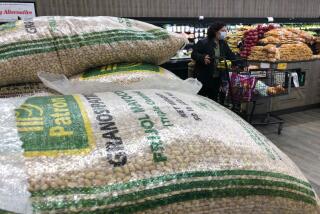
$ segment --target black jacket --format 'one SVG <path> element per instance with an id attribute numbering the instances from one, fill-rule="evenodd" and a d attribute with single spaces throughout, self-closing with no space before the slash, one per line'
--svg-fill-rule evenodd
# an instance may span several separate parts
<path id="1" fill-rule="evenodd" d="M 217 66 L 214 59 L 215 54 L 214 51 L 216 44 L 214 40 L 210 40 L 208 38 L 198 41 L 197 44 L 196 44 L 193 49 L 192 56 L 191 54 L 192 59 L 196 61 L 195 69 L 194 71 L 196 74 L 198 80 L 204 85 L 210 85 L 213 74 Z M 223 40 L 219 40 L 220 50 L 220 57 L 226 58 L 228 60 L 235 60 L 236 58 L 235 54 L 231 51 L 227 43 Z M 211 59 L 212 59 L 210 64 L 206 65 L 205 65 L 204 61 L 205 55 L 209 55 Z"/>

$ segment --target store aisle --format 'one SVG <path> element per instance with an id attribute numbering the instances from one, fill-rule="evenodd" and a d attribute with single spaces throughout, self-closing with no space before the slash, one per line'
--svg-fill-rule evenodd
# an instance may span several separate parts
<path id="1" fill-rule="evenodd" d="M 320 196 L 320 108 L 315 109 L 283 115 L 280 116 L 285 120 L 284 128 L 281 135 L 277 135 L 276 128 L 272 126 L 264 127 L 256 127 L 294 161 L 300 168 L 305 174 Z"/>

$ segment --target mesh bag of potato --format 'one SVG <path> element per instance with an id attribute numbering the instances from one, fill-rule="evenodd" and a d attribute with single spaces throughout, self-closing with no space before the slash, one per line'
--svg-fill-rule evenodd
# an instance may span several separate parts
<path id="1" fill-rule="evenodd" d="M 34 82 L 38 81 L 37 72 L 42 71 L 63 74 L 69 77 L 84 72 L 86 69 L 121 62 L 144 62 L 154 64 L 159 64 L 163 63 L 175 55 L 177 51 L 185 45 L 187 41 L 184 37 L 177 34 L 171 33 L 163 29 L 150 24 L 134 20 L 114 17 L 37 17 L 29 21 L 18 21 L 14 23 L 5 24 L 0 27 L 0 86 L 18 83 Z"/>
<path id="2" fill-rule="evenodd" d="M 280 60 L 285 61 L 299 61 L 308 60 L 312 59 L 312 56 L 313 54 L 311 50 L 306 44 L 302 43 L 299 43 L 295 44 L 284 44 L 279 48 L 280 54 Z"/>
<path id="3" fill-rule="evenodd" d="M 314 39 L 314 37 L 310 34 L 304 31 L 296 29 L 290 28 L 278 28 L 268 31 L 265 35 L 266 38 L 265 38 L 261 40 L 260 41 L 265 44 L 271 43 L 276 44 L 281 44 L 294 43 L 301 42 L 308 43 Z"/>
<path id="4" fill-rule="evenodd" d="M 265 46 L 257 46 L 253 47 L 250 55 L 248 58 L 249 60 L 266 61 L 274 62 L 280 59 L 280 54 L 279 50 L 275 45 L 269 44 Z"/>
<path id="5" fill-rule="evenodd" d="M 87 81 L 105 83 L 117 83 L 123 85 L 127 85 L 151 78 L 155 78 L 160 77 L 164 79 L 171 80 L 175 80 L 180 79 L 171 72 L 163 68 L 156 65 L 143 63 L 119 63 L 117 64 L 112 64 L 101 67 L 90 69 L 79 75 L 73 76 L 69 79 L 73 82 L 78 82 Z M 0 98 L 5 98 L 23 96 L 28 96 L 53 95 L 58 93 L 52 90 L 47 87 L 42 83 L 23 83 L 21 84 L 17 84 L 6 86 L 0 87 Z M 156 86 L 158 82 L 154 82 L 154 86 Z"/>
<path id="6" fill-rule="evenodd" d="M 158 90 L 132 90 L 83 95 L 54 96 L 13 99 L 9 102 L 0 102 L 1 139 L 0 144 L 1 159 L 0 166 L 0 209 L 23 213 L 71 213 L 76 212 L 95 213 L 319 213 L 319 200 L 311 186 L 299 169 L 290 159 L 260 133 L 236 115 L 218 104 L 203 97 L 170 91 Z"/>
<path id="7" fill-rule="evenodd" d="M 248 58 L 249 60 L 266 61 L 274 62 L 279 61 L 301 61 L 308 60 L 312 59 L 313 54 L 310 48 L 304 43 L 298 43 L 294 44 L 283 44 L 279 47 L 275 47 L 277 45 L 269 44 L 265 46 L 256 46 L 252 48 L 252 52 Z"/>

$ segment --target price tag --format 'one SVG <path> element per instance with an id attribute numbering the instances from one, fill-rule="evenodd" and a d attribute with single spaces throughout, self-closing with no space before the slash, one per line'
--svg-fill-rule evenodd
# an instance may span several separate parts
<path id="1" fill-rule="evenodd" d="M 266 69 L 270 68 L 270 63 L 261 63 L 260 66 L 260 68 Z"/>
<path id="2" fill-rule="evenodd" d="M 287 68 L 287 63 L 278 63 L 277 68 L 277 69 L 282 70 L 288 69 Z"/>

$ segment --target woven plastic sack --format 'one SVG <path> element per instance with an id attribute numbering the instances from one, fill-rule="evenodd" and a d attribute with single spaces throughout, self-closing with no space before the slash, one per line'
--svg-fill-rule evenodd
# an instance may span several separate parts
<path id="1" fill-rule="evenodd" d="M 114 17 L 37 17 L 28 21 L 19 21 L 12 23 L 1 25 L 0 30 L 0 86 L 18 83 L 35 82 L 39 81 L 37 76 L 37 72 L 44 71 L 55 73 L 63 74 L 69 77 L 83 72 L 87 69 L 114 63 L 125 62 L 143 62 L 155 64 L 161 64 L 165 62 L 175 55 L 177 51 L 185 45 L 187 41 L 183 36 L 168 32 L 164 29 L 142 22 L 134 20 Z"/>
<path id="2" fill-rule="evenodd" d="M 154 73 L 150 75 L 143 75 L 144 77 L 138 81 L 136 80 L 140 78 L 135 78 L 129 74 L 125 75 L 121 77 L 116 74 L 106 78 L 98 79 L 95 81 L 84 81 L 78 77 L 71 80 L 68 79 L 63 75 L 54 74 L 43 72 L 38 73 L 39 77 L 45 86 L 60 93 L 64 95 L 78 94 L 86 94 L 104 92 L 112 92 L 120 90 L 154 89 L 169 90 L 182 92 L 192 94 L 197 94 L 200 90 L 202 88 L 202 84 L 198 80 L 193 78 L 189 78 L 185 80 L 178 78 L 167 70 L 165 75 L 160 75 Z M 114 82 L 107 82 L 111 80 Z"/>
<path id="3" fill-rule="evenodd" d="M 22 97 L 27 96 L 35 96 L 33 95 L 40 96 L 47 96 L 56 94 L 56 92 L 46 87 L 45 86 L 44 84 L 40 83 L 24 83 L 20 84 L 16 84 L 0 87 L 0 98 Z"/>
<path id="4" fill-rule="evenodd" d="M 311 186 L 296 165 L 283 153 L 260 133 L 236 115 L 218 104 L 202 97 L 169 91 L 155 90 L 136 90 L 134 91 L 120 91 L 90 95 L 77 95 L 57 96 L 12 100 L 8 102 L 0 102 L 1 137 L 0 142 L 1 159 L 0 166 L 0 209 L 18 212 L 51 213 L 93 212 L 106 213 L 266 213 L 319 213 L 319 200 Z"/>
<path id="5" fill-rule="evenodd" d="M 169 81 L 175 82 L 174 80 L 178 81 L 179 87 L 181 88 L 179 78 L 171 72 L 159 66 L 145 63 L 121 63 L 117 64 L 113 64 L 87 70 L 87 71 L 79 75 L 70 78 L 71 83 L 79 84 L 83 87 L 84 86 L 81 82 L 91 83 L 92 87 L 96 89 L 95 92 L 111 91 L 124 89 L 127 85 L 138 84 L 135 88 L 143 88 L 147 87 L 138 83 L 142 81 L 150 79 L 150 87 L 166 89 L 171 88 L 170 82 L 167 84 L 163 84 Z M 55 88 L 51 89 L 42 83 L 23 83 L 21 84 L 17 84 L 0 87 L 0 98 L 18 97 L 25 96 L 41 96 L 58 94 L 58 92 L 65 94 L 67 91 L 60 85 Z M 107 86 L 100 89 L 96 83 L 107 84 Z M 84 92 L 88 91 L 88 87 L 84 88 Z M 71 88 L 75 91 L 75 86 Z"/>
<path id="6" fill-rule="evenodd" d="M 118 83 L 125 85 L 140 81 L 145 79 L 157 77 L 162 77 L 174 80 L 179 78 L 171 72 L 163 68 L 156 65 L 143 63 L 119 63 L 117 64 L 113 64 L 91 69 L 79 75 L 71 77 L 70 81 L 74 82 L 75 81 L 87 81 L 107 83 L 109 82 Z"/>

